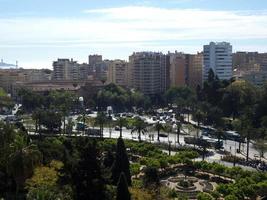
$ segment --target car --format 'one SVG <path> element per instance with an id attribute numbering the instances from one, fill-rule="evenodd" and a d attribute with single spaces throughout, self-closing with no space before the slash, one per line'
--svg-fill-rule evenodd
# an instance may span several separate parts
<path id="1" fill-rule="evenodd" d="M 120 131 L 120 127 L 119 126 L 115 126 L 115 130 L 118 131 Z"/>

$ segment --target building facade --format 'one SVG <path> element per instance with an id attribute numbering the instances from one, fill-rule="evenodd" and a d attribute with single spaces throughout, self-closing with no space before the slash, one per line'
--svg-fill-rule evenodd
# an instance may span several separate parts
<path id="1" fill-rule="evenodd" d="M 228 80 L 232 78 L 232 47 L 230 43 L 224 42 L 216 43 L 212 42 L 208 45 L 204 45 L 203 52 L 204 57 L 204 61 L 203 80 L 207 80 L 210 69 L 212 69 L 215 74 L 216 75 L 217 75 L 219 79 L 224 80 Z"/>
<path id="2" fill-rule="evenodd" d="M 73 59 L 69 60 L 70 59 L 58 59 L 58 60 L 53 62 L 53 80 L 60 81 L 71 80 L 75 81 L 82 80 L 86 80 L 90 69 L 89 65 L 84 63 L 85 64 L 78 64 L 77 61 L 73 61 Z"/>
<path id="3" fill-rule="evenodd" d="M 102 62 L 102 55 L 98 55 L 96 54 L 94 55 L 89 55 L 88 58 L 89 59 L 88 62 L 90 66 L 95 67 L 95 65 Z"/>
<path id="4" fill-rule="evenodd" d="M 115 61 L 111 61 L 108 66 L 108 71 L 107 82 L 109 83 L 113 83 L 120 86 L 125 87 L 127 87 L 128 72 L 127 71 L 128 67 L 128 63 L 126 61 L 120 60 L 113 60 Z"/>
<path id="5" fill-rule="evenodd" d="M 174 52 L 176 53 L 168 53 L 168 54 L 170 58 L 169 63 L 170 61 L 170 68 L 169 72 L 170 76 L 170 87 L 176 87 L 185 86 L 186 84 L 186 56 L 184 53 L 178 52 Z"/>
<path id="6" fill-rule="evenodd" d="M 167 85 L 167 79 L 166 81 L 167 73 L 167 62 L 166 55 L 162 54 L 163 53 L 149 52 L 137 52 L 132 54 L 129 58 L 130 82 L 131 87 L 138 90 L 147 95 L 151 95 L 161 93 L 166 91 Z"/>
<path id="7" fill-rule="evenodd" d="M 187 54 L 186 56 L 187 70 L 186 81 L 188 86 L 194 88 L 195 88 L 199 85 L 200 87 L 202 84 L 203 64 L 203 55 L 202 53 L 199 53 L 195 54 Z"/>
<path id="8" fill-rule="evenodd" d="M 267 79 L 267 53 L 249 52 L 237 52 L 233 54 L 233 59 L 234 77 L 237 79 L 243 79 L 248 81 L 255 85 L 261 86 L 266 83 Z"/>

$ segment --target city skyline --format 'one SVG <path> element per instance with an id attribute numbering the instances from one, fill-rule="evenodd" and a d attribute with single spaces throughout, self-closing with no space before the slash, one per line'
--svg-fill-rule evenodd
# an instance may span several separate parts
<path id="1" fill-rule="evenodd" d="M 252 51 L 267 52 L 267 29 L 265 25 L 267 21 L 267 2 L 255 1 L 243 1 L 239 0 L 222 2 L 218 1 L 202 0 L 197 2 L 190 0 L 168 0 L 163 3 L 159 1 L 105 1 L 98 4 L 96 0 L 71 2 L 55 1 L 35 1 L 31 0 L 19 1 L 0 0 L 1 5 L 0 24 L 1 28 L 0 37 L 0 56 L 6 63 L 15 63 L 18 59 L 20 67 L 29 68 L 52 68 L 52 62 L 58 58 L 73 58 L 81 63 L 86 62 L 88 54 L 102 54 L 104 59 L 121 59 L 128 60 L 128 56 L 133 52 L 142 51 L 153 51 L 166 53 L 170 51 L 182 51 L 186 53 L 195 53 L 203 50 L 203 46 L 211 41 L 218 42 L 224 41 L 229 42 L 233 45 L 233 51 Z"/>

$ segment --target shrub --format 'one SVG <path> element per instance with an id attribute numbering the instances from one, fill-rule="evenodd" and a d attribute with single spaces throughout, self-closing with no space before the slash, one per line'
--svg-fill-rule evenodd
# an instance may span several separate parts
<path id="1" fill-rule="evenodd" d="M 199 193 L 197 196 L 197 200 L 213 200 L 212 196 L 210 194 L 206 193 Z"/>

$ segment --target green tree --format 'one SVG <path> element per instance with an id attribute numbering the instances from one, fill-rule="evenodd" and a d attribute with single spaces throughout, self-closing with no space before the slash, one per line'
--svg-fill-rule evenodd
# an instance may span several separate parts
<path id="1" fill-rule="evenodd" d="M 65 147 L 63 144 L 62 139 L 57 137 L 44 137 L 44 139 L 38 142 L 38 147 L 39 151 L 43 154 L 43 162 L 44 164 L 48 164 L 53 160 L 63 160 L 64 155 Z"/>
<path id="2" fill-rule="evenodd" d="M 177 143 L 180 144 L 180 135 L 182 126 L 181 121 L 176 120 L 178 121 L 176 121 L 177 133 L 176 131 L 177 137 Z"/>
<path id="3" fill-rule="evenodd" d="M 253 145 L 255 149 L 259 152 L 260 158 L 260 159 L 264 158 L 264 154 L 267 152 L 267 148 L 266 139 L 264 138 L 258 138 L 260 139 L 256 139 L 254 144 Z"/>
<path id="4" fill-rule="evenodd" d="M 15 141 L 11 143 L 11 146 L 13 153 L 10 154 L 8 162 L 8 171 L 13 177 L 16 183 L 16 188 L 17 194 L 23 187 L 26 179 L 30 177 L 32 174 L 35 167 L 36 166 L 40 164 L 41 158 L 41 154 L 36 145 L 29 143 L 27 138 L 23 135 L 17 134 L 14 140 Z"/>
<path id="5" fill-rule="evenodd" d="M 22 106 L 26 111 L 31 112 L 37 108 L 41 108 L 44 104 L 44 97 L 39 94 L 34 92 L 30 90 L 24 89 L 22 89 L 18 91 L 18 95 L 21 99 Z"/>
<path id="6" fill-rule="evenodd" d="M 104 184 L 104 182 L 101 171 L 99 159 L 100 155 L 95 142 L 86 142 L 89 140 L 85 140 L 86 144 L 85 145 L 81 150 L 81 154 L 80 159 L 77 165 L 76 164 L 72 171 L 72 176 L 71 180 L 73 181 L 73 185 L 74 195 L 76 199 L 88 199 L 93 200 L 106 199 L 106 193 L 105 195 L 106 188 Z"/>
<path id="7" fill-rule="evenodd" d="M 250 160 L 249 159 L 249 153 L 250 147 L 249 147 L 251 139 L 253 139 L 253 135 L 255 134 L 256 130 L 253 126 L 253 118 L 254 120 L 253 112 L 251 108 L 247 108 L 244 115 L 241 118 L 241 125 L 242 123 L 241 130 L 241 135 L 242 133 L 243 137 L 246 137 L 247 147 L 246 157 L 246 161 Z"/>
<path id="8" fill-rule="evenodd" d="M 228 200 L 238 200 L 238 198 L 236 196 L 232 195 L 228 195 L 223 199 Z"/>
<path id="9" fill-rule="evenodd" d="M 118 119 L 116 123 L 119 127 L 120 131 L 120 137 L 122 137 L 122 131 L 123 125 L 124 127 L 127 123 L 126 119 L 121 117 L 119 118 Z"/>
<path id="10" fill-rule="evenodd" d="M 106 154 L 105 155 L 103 162 L 104 166 L 107 168 L 113 167 L 112 166 L 113 164 L 115 159 L 111 151 L 112 150 L 108 150 Z"/>
<path id="11" fill-rule="evenodd" d="M 213 200 L 212 196 L 210 194 L 206 193 L 199 193 L 197 196 L 197 200 Z"/>
<path id="12" fill-rule="evenodd" d="M 167 103 L 176 104 L 178 112 L 179 113 L 181 113 L 182 109 L 187 106 L 188 107 L 192 106 L 191 105 L 191 104 L 196 97 L 196 95 L 194 91 L 191 88 L 187 87 L 172 87 L 165 92 L 165 96 Z"/>
<path id="13" fill-rule="evenodd" d="M 74 93 L 67 91 L 53 91 L 51 92 L 50 92 L 48 97 L 50 100 L 50 109 L 56 110 L 56 111 L 60 112 L 62 117 L 63 117 L 62 122 L 63 120 L 63 129 L 64 135 L 66 132 L 66 117 L 69 113 L 72 108 L 73 108 L 74 104 L 74 100 L 78 98 L 77 97 Z"/>
<path id="14" fill-rule="evenodd" d="M 66 127 L 66 133 L 70 135 L 72 134 L 74 125 L 74 121 L 70 118 L 69 117 Z"/>
<path id="15" fill-rule="evenodd" d="M 155 129 L 157 132 L 157 140 L 160 141 L 160 131 L 163 130 L 164 130 L 164 126 L 158 121 L 155 125 Z"/>
<path id="16" fill-rule="evenodd" d="M 199 139 L 198 146 L 202 148 L 202 161 L 204 161 L 205 160 L 205 156 L 207 151 L 207 147 L 208 149 L 210 147 L 209 143 L 205 140 L 201 139 L 200 141 Z"/>
<path id="17" fill-rule="evenodd" d="M 222 107 L 224 111 L 224 113 L 228 115 L 228 116 L 232 115 L 233 119 L 240 116 L 244 111 L 245 108 L 249 106 L 253 106 L 256 102 L 259 95 L 258 89 L 254 86 L 248 82 L 244 80 L 238 80 L 233 82 L 224 89 L 224 93 L 222 99 Z"/>
<path id="18" fill-rule="evenodd" d="M 222 82 L 219 79 L 214 73 L 212 69 L 211 68 L 208 74 L 208 79 L 204 82 L 203 87 L 202 93 L 204 97 L 204 100 L 211 104 L 211 105 L 215 106 L 219 105 L 220 102 L 222 98 L 222 95 L 223 93 L 221 89 L 223 88 Z"/>
<path id="19" fill-rule="evenodd" d="M 128 184 L 127 183 L 126 178 L 123 172 L 120 175 L 117 187 L 117 191 L 116 200 L 130 200 L 131 198 L 128 188 Z"/>
<path id="20" fill-rule="evenodd" d="M 118 183 L 119 178 L 121 173 L 123 172 L 125 175 L 127 182 L 129 186 L 131 185 L 131 181 L 130 166 L 128 157 L 123 139 L 120 136 L 117 141 L 117 146 L 115 159 L 114 163 L 112 167 L 112 179 L 114 184 Z"/>
<path id="21" fill-rule="evenodd" d="M 56 131 L 60 131 L 62 122 L 61 119 L 61 114 L 53 111 L 51 110 L 47 110 L 49 111 L 45 111 L 41 112 L 40 124 L 46 127 L 50 133 L 52 133 Z"/>
<path id="22" fill-rule="evenodd" d="M 159 185 L 159 179 L 158 172 L 157 168 L 153 167 L 147 167 L 144 172 L 143 183 L 145 187 L 158 187 Z"/>
<path id="23" fill-rule="evenodd" d="M 8 96 L 6 92 L 0 87 L 0 111 L 1 113 L 2 109 L 7 108 L 5 109 L 10 109 L 12 108 L 14 104 L 10 96 Z"/>
<path id="24" fill-rule="evenodd" d="M 199 108 L 194 114 L 193 116 L 197 122 L 197 126 L 199 127 L 201 122 L 203 122 L 205 115 Z"/>
<path id="25" fill-rule="evenodd" d="M 11 144 L 14 140 L 17 134 L 17 133 L 14 128 L 11 124 L 7 124 L 0 122 L 0 159 L 0 170 L 2 171 L 6 171 L 7 164 L 8 162 L 9 156 L 12 152 Z"/>
<path id="26" fill-rule="evenodd" d="M 37 108 L 32 114 L 32 118 L 35 122 L 35 133 L 39 132 L 38 133 L 40 138 L 41 138 L 41 129 L 40 131 L 41 127 L 41 122 L 42 112 L 43 112 L 42 110 Z"/>
<path id="27" fill-rule="evenodd" d="M 140 143 L 141 141 L 141 134 L 145 134 L 147 131 L 146 127 L 148 126 L 146 124 L 140 117 L 136 117 L 133 122 L 133 128 L 131 132 L 131 133 L 136 132 L 138 133 L 138 139 Z"/>
<path id="28" fill-rule="evenodd" d="M 131 174 L 136 176 L 137 175 L 141 172 L 140 171 L 141 165 L 138 163 L 131 163 L 130 166 L 130 170 Z"/>
<path id="29" fill-rule="evenodd" d="M 104 112 L 99 112 L 98 111 L 97 116 L 95 120 L 95 124 L 99 125 L 100 131 L 100 135 L 103 139 L 104 124 L 106 123 L 107 119 L 107 118 Z"/>
<path id="30" fill-rule="evenodd" d="M 27 196 L 27 200 L 43 200 L 54 199 L 71 200 L 72 196 L 71 191 L 61 190 L 63 189 L 59 187 L 58 182 L 60 174 L 59 171 L 62 167 L 63 163 L 59 161 L 53 161 L 48 165 L 50 166 L 40 166 L 36 168 L 35 168 L 33 176 L 29 179 L 27 179 L 26 184 L 26 188 L 28 191 Z"/>

